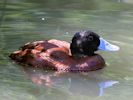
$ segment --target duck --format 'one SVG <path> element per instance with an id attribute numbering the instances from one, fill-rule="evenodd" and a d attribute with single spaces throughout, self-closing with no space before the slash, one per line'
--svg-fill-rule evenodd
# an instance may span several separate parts
<path id="1" fill-rule="evenodd" d="M 86 30 L 84 31 L 76 32 L 73 37 L 71 43 L 62 40 L 52 39 L 48 40 L 38 41 L 29 42 L 20 47 L 19 50 L 15 51 L 8 56 L 17 63 L 23 65 L 23 66 L 32 67 L 43 68 L 43 70 L 52 70 L 62 72 L 86 72 L 98 70 L 104 68 L 106 64 L 104 59 L 101 55 L 96 53 L 96 51 L 100 50 L 111 51 L 117 51 L 120 49 L 119 47 L 115 45 L 110 43 L 101 37 L 96 33 L 90 30 Z"/>

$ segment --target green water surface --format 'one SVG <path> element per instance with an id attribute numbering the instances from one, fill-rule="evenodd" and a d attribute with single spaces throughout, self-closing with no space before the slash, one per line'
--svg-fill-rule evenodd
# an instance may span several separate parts
<path id="1" fill-rule="evenodd" d="M 133 45 L 133 0 L 0 0 L 0 100 L 132 100 L 133 96 Z M 75 32 L 90 29 L 91 29 L 107 40 L 117 45 L 121 48 L 120 51 L 116 52 L 98 51 L 99 55 L 100 53 L 106 61 L 107 65 L 104 69 L 97 71 L 86 73 L 69 73 L 61 75 L 58 75 L 58 73 L 46 71 L 40 69 L 30 68 L 24 69 L 23 67 L 16 64 L 8 58 L 8 55 L 15 50 L 25 43 L 30 41 L 50 39 L 57 39 L 64 40 L 70 42 L 72 37 Z"/>

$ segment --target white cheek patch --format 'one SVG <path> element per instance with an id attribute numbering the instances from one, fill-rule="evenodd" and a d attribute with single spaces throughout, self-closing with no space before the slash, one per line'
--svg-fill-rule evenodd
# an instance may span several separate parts
<path id="1" fill-rule="evenodd" d="M 102 38 L 100 38 L 100 44 L 98 48 L 98 49 L 102 50 L 113 51 L 118 51 L 120 48 L 119 47 L 108 42 Z"/>
<path id="2" fill-rule="evenodd" d="M 81 44 L 81 40 L 77 40 L 77 43 L 78 45 Z"/>
<path id="3" fill-rule="evenodd" d="M 81 43 L 81 40 L 79 40 L 78 39 L 77 44 L 80 48 L 79 49 L 82 53 L 83 51 Z"/>

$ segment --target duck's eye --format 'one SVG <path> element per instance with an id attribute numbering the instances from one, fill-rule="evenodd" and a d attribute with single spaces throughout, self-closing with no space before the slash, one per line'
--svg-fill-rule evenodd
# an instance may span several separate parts
<path id="1" fill-rule="evenodd" d="M 88 38 L 91 42 L 93 40 L 93 36 L 89 36 Z"/>

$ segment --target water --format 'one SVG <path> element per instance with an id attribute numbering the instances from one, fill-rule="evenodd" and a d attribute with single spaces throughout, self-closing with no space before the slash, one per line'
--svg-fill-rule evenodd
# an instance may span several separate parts
<path id="1" fill-rule="evenodd" d="M 132 53 L 133 47 L 133 33 L 133 1 L 131 0 L 68 0 L 1 0 L 0 3 L 0 96 L 1 100 L 65 100 L 128 100 L 132 100 L 133 96 L 133 61 Z M 12 62 L 8 57 L 9 54 L 25 43 L 30 41 L 50 39 L 54 38 L 62 40 L 70 41 L 74 33 L 81 30 L 86 30 L 90 29 L 96 32 L 101 36 L 105 38 L 109 41 L 117 45 L 121 48 L 119 52 L 112 52 L 98 51 L 99 55 L 100 53 L 106 61 L 107 65 L 104 69 L 97 71 L 86 73 L 68 73 L 59 75 L 55 72 L 47 72 L 40 69 L 30 68 L 24 68 Z"/>

